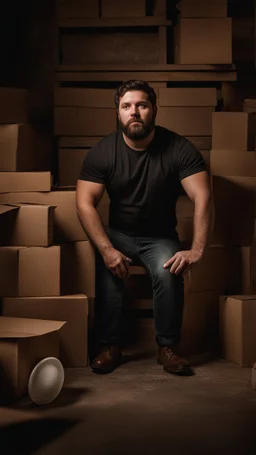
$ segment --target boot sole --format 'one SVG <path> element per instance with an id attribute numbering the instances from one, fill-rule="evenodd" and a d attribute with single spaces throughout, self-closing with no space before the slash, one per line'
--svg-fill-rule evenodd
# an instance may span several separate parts
<path id="1" fill-rule="evenodd" d="M 157 360 L 157 364 L 161 365 L 162 366 L 164 371 L 171 374 L 174 374 L 182 376 L 189 376 L 194 375 L 194 374 L 190 366 L 189 365 L 185 365 L 183 366 L 172 370 L 167 368 L 162 365 L 164 364 L 159 360 Z"/>

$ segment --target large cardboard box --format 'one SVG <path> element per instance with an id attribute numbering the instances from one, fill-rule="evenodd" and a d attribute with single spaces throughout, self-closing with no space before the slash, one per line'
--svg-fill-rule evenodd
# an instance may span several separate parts
<path id="1" fill-rule="evenodd" d="M 61 245 L 61 294 L 84 294 L 89 298 L 95 298 L 95 258 L 94 247 L 90 241 L 83 241 L 79 242 L 66 243 Z"/>
<path id="2" fill-rule="evenodd" d="M 159 125 L 169 129 L 181 135 L 188 136 L 210 136 L 212 133 L 212 114 L 214 110 L 214 107 L 159 107 L 157 115 L 156 122 Z"/>
<path id="3" fill-rule="evenodd" d="M 97 89 L 81 88 L 56 88 L 54 94 L 54 105 L 57 106 L 85 107 L 98 108 L 115 108 L 114 98 L 115 94 L 115 90 L 109 89 L 103 89 L 95 88 Z"/>
<path id="4" fill-rule="evenodd" d="M 159 88 L 158 106 L 184 106 L 186 107 L 191 106 L 217 106 L 217 93 L 216 88 L 202 88 L 204 87 L 196 88 L 190 88 Z"/>
<path id="5" fill-rule="evenodd" d="M 33 204 L 17 204 L 15 205 L 0 205 L 0 245 L 15 246 L 42 246 L 46 247 L 51 245 L 53 242 L 53 214 L 55 207 Z"/>
<path id="6" fill-rule="evenodd" d="M 58 182 L 59 186 L 76 186 L 77 182 L 82 166 L 85 157 L 89 149 L 82 149 L 62 148 L 58 150 Z"/>
<path id="7" fill-rule="evenodd" d="M 255 150 L 255 139 L 256 129 L 255 127 L 256 123 L 254 115 L 243 112 L 214 112 L 212 115 L 212 149 L 217 150 L 224 150 L 226 149 L 236 151 L 242 151 Z"/>
<path id="8" fill-rule="evenodd" d="M 89 239 L 86 234 L 81 225 L 77 215 L 76 206 L 76 194 L 74 190 L 61 191 L 44 192 L 16 193 L 0 194 L 0 203 L 14 203 L 18 202 L 43 204 L 47 205 L 56 206 L 54 213 L 54 242 L 59 243 L 80 241 Z M 105 192 L 102 199 L 97 207 L 97 209 L 104 223 L 108 225 L 108 217 L 109 199 L 107 193 Z"/>
<path id="9" fill-rule="evenodd" d="M 73 0 L 71 3 L 70 0 L 57 0 L 56 6 L 57 16 L 59 18 L 94 18 L 99 17 L 99 0 L 90 1 L 88 0 Z"/>
<path id="10" fill-rule="evenodd" d="M 174 60 L 175 64 L 232 64 L 232 18 L 182 18 L 179 24 L 175 27 L 174 36 L 175 45 L 174 54 Z"/>
<path id="11" fill-rule="evenodd" d="M 255 328 L 256 320 L 256 295 L 234 295 L 230 296 L 220 296 L 220 331 L 222 352 L 225 359 L 244 367 L 251 367 L 255 363 L 256 355 L 256 332 Z"/>
<path id="12" fill-rule="evenodd" d="M 109 108 L 97 108 L 75 107 L 54 107 L 54 131 L 55 135 L 60 136 L 64 135 L 71 136 L 104 136 L 116 131 L 117 121 L 116 110 Z"/>
<path id="13" fill-rule="evenodd" d="M 0 125 L 0 171 L 30 171 L 45 170 L 44 164 L 41 153 L 39 153 L 38 144 L 39 139 L 34 129 L 28 124 L 9 124 L 5 125 Z"/>
<path id="14" fill-rule="evenodd" d="M 16 192 L 20 192 L 47 191 L 51 190 L 52 181 L 51 172 L 0 172 L 0 193 Z"/>
<path id="15" fill-rule="evenodd" d="M 27 123 L 28 119 L 28 104 L 27 91 L 23 89 L 18 88 L 6 87 L 0 87 L 0 124 L 23 123 Z"/>
<path id="16" fill-rule="evenodd" d="M 214 150 L 214 148 L 211 152 L 210 163 L 210 170 L 212 175 L 225 176 L 235 176 L 256 177 L 256 152 L 251 152 L 247 151 L 241 152 L 230 149 L 222 149 Z"/>
<path id="17" fill-rule="evenodd" d="M 32 296 L 55 296 L 60 295 L 60 246 L 52 246 L 47 248 L 39 247 L 5 247 L 0 247 L 0 267 L 1 271 L 0 280 L 0 297 Z"/>
<path id="18" fill-rule="evenodd" d="M 48 297 L 34 297 L 12 298 L 6 298 L 2 299 L 2 316 L 29 318 L 48 320 L 62 320 L 67 322 L 60 332 L 60 345 L 59 358 L 64 367 L 86 367 L 88 364 L 88 298 L 84 295 L 74 295 L 70 296 Z"/>
<path id="19" fill-rule="evenodd" d="M 130 0 L 129 4 L 126 0 L 101 0 L 101 13 L 102 17 L 114 18 L 121 17 L 144 17 L 146 13 L 146 0 Z"/>
<path id="20" fill-rule="evenodd" d="M 181 17 L 186 18 L 211 18 L 209 17 L 216 18 L 223 18 L 227 16 L 227 0 L 182 0 L 178 3 L 177 8 L 180 12 Z"/>
<path id="21" fill-rule="evenodd" d="M 1 387 L 1 394 L 5 404 L 28 393 L 28 385 L 29 377 L 34 367 L 43 359 L 47 357 L 59 357 L 59 331 L 66 322 L 60 321 L 56 321 L 6 317 L 0 317 L 0 365 L 2 382 Z"/>

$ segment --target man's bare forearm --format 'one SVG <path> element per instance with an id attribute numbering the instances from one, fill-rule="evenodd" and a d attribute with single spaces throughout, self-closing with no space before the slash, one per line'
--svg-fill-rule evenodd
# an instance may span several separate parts
<path id="1" fill-rule="evenodd" d="M 197 252 L 202 256 L 209 240 L 210 234 L 212 229 L 213 207 L 211 198 L 208 198 L 202 201 L 195 201 L 194 218 L 193 223 L 194 227 L 193 232 L 194 232 L 193 236 L 192 249 Z"/>
<path id="2" fill-rule="evenodd" d="M 82 225 L 88 236 L 93 243 L 102 255 L 107 248 L 113 248 L 113 246 L 105 232 L 101 219 L 96 208 L 91 205 L 87 205 L 89 206 L 84 206 L 78 210 L 78 216 Z"/>

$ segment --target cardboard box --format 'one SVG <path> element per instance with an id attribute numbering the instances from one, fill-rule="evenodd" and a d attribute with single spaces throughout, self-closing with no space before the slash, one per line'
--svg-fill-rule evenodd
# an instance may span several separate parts
<path id="1" fill-rule="evenodd" d="M 2 302 L 2 316 L 29 318 L 48 320 L 62 320 L 67 322 L 60 332 L 60 345 L 59 358 L 64 367 L 86 367 L 88 364 L 88 300 L 86 296 L 82 295 L 74 295 L 70 296 L 44 297 L 3 298 Z"/>
<path id="2" fill-rule="evenodd" d="M 235 176 L 256 177 L 256 152 L 241 152 L 228 149 L 219 150 L 211 150 L 210 166 L 211 174 L 221 176 Z"/>
<path id="3" fill-rule="evenodd" d="M 28 385 L 29 377 L 34 367 L 43 359 L 47 357 L 59 357 L 59 331 L 66 322 L 60 321 L 49 321 L 32 319 L 5 317 L 0 317 L 0 361 L 1 375 L 3 382 L 1 385 L 1 393 L 4 388 L 5 392 L 3 395 L 5 404 L 28 393 Z"/>
<path id="4" fill-rule="evenodd" d="M 241 152 L 255 149 L 255 138 L 256 130 L 255 126 L 256 124 L 254 115 L 242 112 L 214 112 L 212 115 L 212 149 L 217 150 L 223 150 L 227 149 L 235 151 L 241 151 Z"/>
<path id="5" fill-rule="evenodd" d="M 76 186 L 77 182 L 82 166 L 85 157 L 89 149 L 75 149 L 63 148 L 58 150 L 58 182 L 59 186 Z"/>
<path id="6" fill-rule="evenodd" d="M 223 18 L 227 16 L 227 0 L 182 0 L 178 3 L 177 8 L 180 12 L 181 17 L 190 18 L 208 18 L 212 17 L 217 18 Z"/>
<path id="7" fill-rule="evenodd" d="M 24 123 L 28 123 L 28 104 L 27 91 L 23 89 L 18 88 L 6 87 L 0 87 L 0 124 Z"/>
<path id="8" fill-rule="evenodd" d="M 44 204 L 57 207 L 54 211 L 54 242 L 59 243 L 80 241 L 89 239 L 82 227 L 77 215 L 76 206 L 76 191 L 64 190 L 61 191 L 42 192 L 20 193 L 14 193 L 0 194 L 0 203 L 18 203 L 16 202 Z M 107 193 L 105 192 L 102 199 L 97 207 L 97 209 L 104 223 L 108 225 L 108 217 L 109 199 Z"/>
<path id="9" fill-rule="evenodd" d="M 250 367 L 255 363 L 256 353 L 256 333 L 255 329 L 256 313 L 256 295 L 234 295 L 230 296 L 220 296 L 220 329 L 222 352 L 225 359 L 244 367 Z"/>
<path id="10" fill-rule="evenodd" d="M 60 295 L 60 246 L 52 246 L 47 248 L 39 247 L 0 247 L 0 266 L 1 270 L 0 281 L 0 297 L 6 297 L 29 296 L 55 296 Z"/>
<path id="11" fill-rule="evenodd" d="M 114 18 L 127 17 L 144 17 L 146 13 L 146 0 L 132 0 L 128 3 L 124 0 L 101 0 L 101 13 L 102 17 Z"/>
<path id="12" fill-rule="evenodd" d="M 256 98 L 251 98 L 249 99 L 245 99 L 243 103 L 243 111 L 249 113 L 256 113 Z"/>
<path id="13" fill-rule="evenodd" d="M 52 181 L 51 172 L 0 172 L 0 193 L 16 192 L 20 192 L 47 191 L 51 190 Z"/>
<path id="14" fill-rule="evenodd" d="M 57 106 L 85 107 L 98 108 L 115 108 L 114 95 L 115 97 L 115 90 L 109 89 L 103 89 L 95 88 L 97 89 L 81 88 L 56 88 L 54 94 L 54 105 Z"/>
<path id="15" fill-rule="evenodd" d="M 54 134 L 60 136 L 64 135 L 71 136 L 77 136 L 81 135 L 88 136 L 104 136 L 110 134 L 116 130 L 117 123 L 116 110 L 108 108 L 94 108 L 72 107 L 54 107 Z"/>
<path id="16" fill-rule="evenodd" d="M 174 54 L 174 60 L 175 64 L 207 64 L 211 65 L 216 64 L 232 64 L 232 18 L 207 19 L 198 18 L 194 19 L 182 18 L 179 24 L 175 27 L 174 34 L 174 43 L 175 47 Z"/>
<path id="17" fill-rule="evenodd" d="M 212 114 L 215 108 L 211 107 L 159 107 L 157 115 L 156 122 L 159 125 L 169 129 L 181 135 L 188 136 L 210 136 L 212 133 Z"/>
<path id="18" fill-rule="evenodd" d="M 83 242 L 66 243 L 61 245 L 61 294 L 84 294 L 89 298 L 95 298 L 95 258 L 94 247 L 90 241 L 81 241 Z"/>
<path id="19" fill-rule="evenodd" d="M 17 204 L 15 205 L 0 205 L 0 245 L 15 246 L 40 246 L 45 247 L 50 246 L 53 242 L 53 214 L 55 207 L 33 204 Z"/>
<path id="20" fill-rule="evenodd" d="M 184 106 L 186 107 L 191 106 L 217 106 L 217 93 L 216 88 L 205 88 L 201 87 L 199 88 L 159 88 L 158 106 Z"/>
<path id="21" fill-rule="evenodd" d="M 99 17 L 99 0 L 94 0 L 93 2 L 88 0 L 73 0 L 71 3 L 70 0 L 57 0 L 56 6 L 57 14 L 58 18 L 94 18 Z"/>

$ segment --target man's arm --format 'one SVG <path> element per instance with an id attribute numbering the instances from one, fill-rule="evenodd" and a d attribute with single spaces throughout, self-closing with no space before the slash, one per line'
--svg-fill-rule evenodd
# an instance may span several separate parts
<path id="1" fill-rule="evenodd" d="M 213 215 L 213 208 L 210 184 L 209 178 L 206 170 L 187 177 L 182 180 L 181 183 L 187 194 L 194 204 L 194 225 L 193 240 L 191 249 L 187 251 L 179 251 L 162 266 L 165 268 L 170 267 L 170 272 L 177 275 L 186 271 L 201 260 L 211 232 Z"/>

